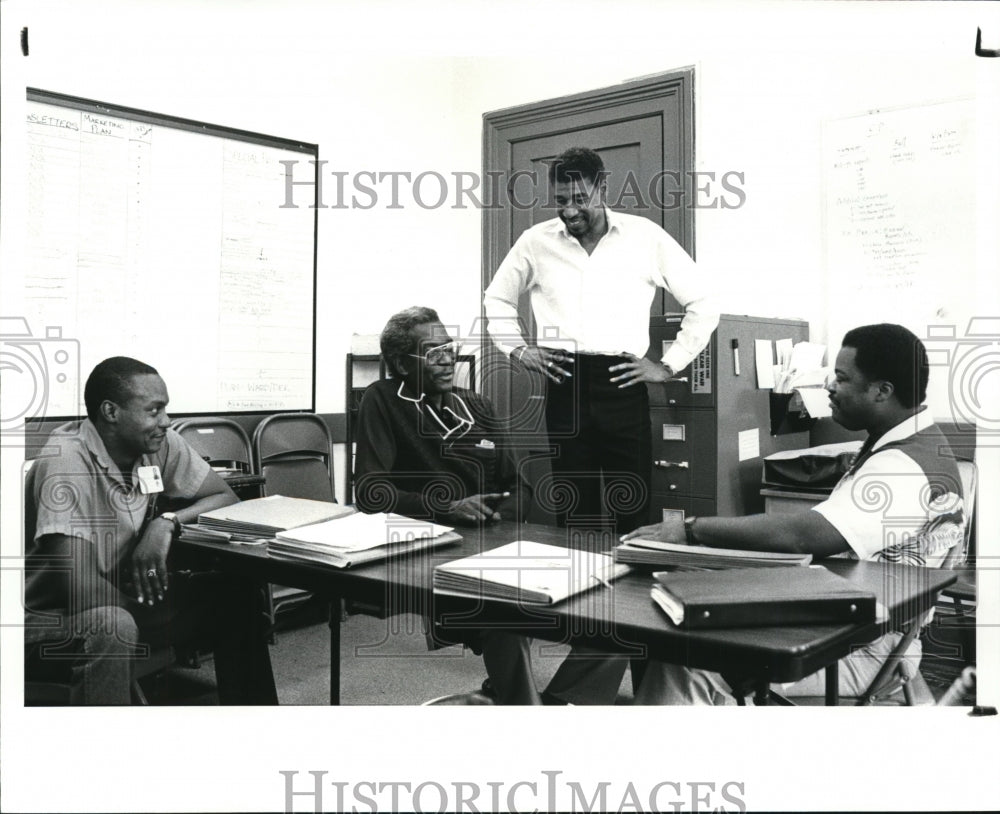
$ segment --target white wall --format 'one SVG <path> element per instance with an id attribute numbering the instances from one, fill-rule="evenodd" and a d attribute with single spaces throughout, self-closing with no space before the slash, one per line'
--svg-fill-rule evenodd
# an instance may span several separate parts
<path id="1" fill-rule="evenodd" d="M 477 172 L 481 165 L 481 116 L 484 112 L 591 89 L 692 64 L 697 67 L 697 165 L 701 171 L 744 171 L 748 202 L 739 210 L 699 211 L 696 224 L 698 261 L 715 277 L 727 312 L 808 317 L 819 339 L 825 339 L 820 150 L 821 122 L 866 111 L 990 93 L 985 64 L 971 53 L 977 24 L 999 38 L 995 4 L 628 2 L 357 2 L 140 0 L 8 0 L 0 2 L 2 195 L 0 201 L 3 313 L 16 313 L 23 179 L 23 89 L 27 85 L 188 118 L 319 143 L 330 170 Z M 428 761 L 477 777 L 486 770 L 504 778 L 528 766 L 570 767 L 592 778 L 622 768 L 591 748 L 596 717 L 586 714 L 560 720 L 560 748 L 521 738 L 496 761 L 483 760 L 483 747 L 454 749 L 470 739 L 469 718 L 434 720 L 443 748 L 398 753 L 408 733 L 426 733 L 427 719 L 400 709 L 384 720 L 369 710 L 280 709 L 274 715 L 188 716 L 197 726 L 179 758 L 176 715 L 82 718 L 52 741 L 51 729 L 5 704 L 5 721 L 17 716 L 21 741 L 3 757 L 9 808 L 70 811 L 92 794 L 98 809 L 132 810 L 137 798 L 168 809 L 189 806 L 195 792 L 199 808 L 271 808 L 279 804 L 279 769 L 331 769 L 328 779 L 368 777 L 373 767 L 403 766 L 396 778 L 419 778 Z M 319 410 L 343 409 L 343 360 L 352 332 L 376 333 L 392 310 L 418 302 L 436 305 L 447 323 L 468 326 L 480 310 L 480 213 L 473 209 L 424 211 L 407 202 L 403 210 L 319 212 Z M 769 750 L 746 751 L 760 732 L 718 736 L 716 727 L 677 709 L 669 714 L 694 745 L 703 731 L 713 746 L 656 759 L 661 743 L 650 740 L 647 762 L 629 760 L 626 775 L 718 780 L 751 777 L 746 798 L 754 808 L 810 806 L 816 798 L 814 771 L 795 771 L 798 752 L 775 763 Z M 920 805 L 981 808 L 971 796 L 990 774 L 983 719 L 962 776 L 943 776 Z M 882 771 L 837 789 L 860 807 L 906 806 L 907 790 L 885 779 L 905 771 L 906 750 L 879 751 Z M 120 760 L 124 742 L 143 764 L 102 786 L 85 777 L 89 761 L 68 756 L 75 744 L 92 754 L 95 731 L 106 739 L 98 748 Z M 4 446 L 4 554 L 18 538 L 18 471 Z M 835 750 L 855 749 L 858 723 L 834 716 L 821 723 Z M 894 723 L 895 741 L 925 737 L 928 720 L 920 717 Z M 20 584 L 13 566 L 4 571 L 4 608 L 16 615 Z M 270 762 L 259 733 L 281 732 L 282 763 Z M 31 734 L 45 740 L 46 761 L 17 761 L 17 754 L 41 754 L 20 744 Z M 5 660 L 3 689 L 17 697 L 19 656 Z M 967 742 L 969 731 L 941 713 L 934 729 Z M 994 222 L 984 218 L 981 236 L 985 256 L 996 257 Z M 995 314 L 991 273 L 973 295 Z M 981 501 L 980 528 L 995 529 L 999 522 L 989 501 Z M 148 767 L 165 765 L 175 782 L 151 785 Z M 980 681 L 994 692 L 998 682 L 986 683 L 985 656 L 998 650 L 981 639 Z M 22 58 L 16 38 L 22 25 L 30 28 L 31 56 Z M 515 710 L 504 714 L 504 723 L 538 726 Z M 815 727 L 777 740 L 792 743 L 815 738 Z M 222 731 L 230 733 L 224 753 L 214 746 Z M 337 749 L 338 734 L 349 733 L 350 749 Z M 57 764 L 59 781 L 39 773 Z M 862 732 L 878 746 L 878 732 Z"/>
<path id="2" fill-rule="evenodd" d="M 746 205 L 737 210 L 700 210 L 695 218 L 698 261 L 716 278 L 725 311 L 807 318 L 816 337 L 823 338 L 820 136 L 822 120 L 887 107 L 976 94 L 976 63 L 971 44 L 980 11 L 962 5 L 944 11 L 935 4 L 690 3 L 575 4 L 572 18 L 560 7 L 510 3 L 490 16 L 475 16 L 464 7 L 345 3 L 74 2 L 7 3 L 4 48 L 28 85 L 139 108 L 318 143 L 328 171 L 359 172 L 478 172 L 481 166 L 481 115 L 488 111 L 595 88 L 692 64 L 696 66 L 696 158 L 698 170 L 745 172 Z M 478 312 L 480 289 L 480 211 L 458 210 L 446 206 L 426 211 L 415 204 L 404 181 L 400 209 L 388 209 L 389 185 L 384 181 L 376 208 L 319 211 L 318 409 L 325 413 L 343 410 L 343 358 L 353 333 L 376 333 L 392 311 L 417 302 L 436 305 L 446 321 L 468 331 Z M 29 25 L 31 53 L 25 60 L 11 48 L 20 25 Z M 594 35 L 566 35 L 566 26 L 590 19 Z M 335 203 L 329 175 L 323 201 Z M 433 199 L 436 186 L 429 181 L 424 195 Z"/>

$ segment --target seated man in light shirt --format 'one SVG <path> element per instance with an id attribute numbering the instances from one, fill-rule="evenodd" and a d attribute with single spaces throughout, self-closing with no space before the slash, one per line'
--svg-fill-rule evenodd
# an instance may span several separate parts
<path id="1" fill-rule="evenodd" d="M 267 646 L 263 586 L 223 574 L 199 575 L 200 579 L 185 579 L 173 571 L 174 545 L 181 522 L 193 522 L 200 513 L 237 502 L 235 494 L 199 455 L 169 426 L 167 386 L 154 368 L 130 357 L 112 357 L 96 365 L 84 387 L 88 418 L 55 429 L 29 471 L 26 554 L 25 675 L 29 681 L 67 681 L 72 705 L 129 705 L 134 662 L 149 655 L 149 648 L 182 642 L 212 647 L 221 704 L 276 704 L 277 698 Z"/>
<path id="2" fill-rule="evenodd" d="M 965 524 L 961 481 L 947 442 L 923 404 L 929 375 L 928 357 L 923 343 L 906 328 L 891 323 L 857 327 L 846 334 L 835 364 L 835 377 L 828 386 L 834 421 L 850 430 L 867 430 L 868 436 L 850 468 L 827 499 L 808 511 L 789 515 L 758 515 L 742 517 L 688 517 L 685 521 L 669 520 L 633 531 L 623 539 L 638 537 L 724 548 L 813 554 L 814 559 L 837 556 L 931 567 L 939 567 L 953 545 L 962 545 Z M 651 661 L 635 697 L 636 704 L 735 704 L 730 688 L 718 673 Z M 861 695 L 904 634 L 892 631 L 871 644 L 857 649 L 839 663 L 839 695 Z M 822 695 L 825 687 L 822 671 L 779 690 L 790 697 Z M 921 650 L 916 638 L 906 651 L 904 661 L 918 666 Z M 885 499 L 872 506 L 872 488 Z"/>

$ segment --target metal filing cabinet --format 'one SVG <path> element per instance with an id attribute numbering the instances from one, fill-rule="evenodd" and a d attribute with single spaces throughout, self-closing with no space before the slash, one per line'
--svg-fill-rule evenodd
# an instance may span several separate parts
<path id="1" fill-rule="evenodd" d="M 685 514 L 734 516 L 764 511 L 760 494 L 762 458 L 777 451 L 807 447 L 810 440 L 806 431 L 774 436 L 770 435 L 769 390 L 757 390 L 754 339 L 792 339 L 795 343 L 808 339 L 808 323 L 798 320 L 723 315 L 706 349 L 676 379 L 663 384 L 649 385 L 651 406 L 653 458 L 651 521 L 659 521 L 666 511 L 679 511 Z M 659 359 L 666 343 L 675 340 L 683 315 L 652 317 L 650 358 Z M 756 430 L 760 454 L 740 462 L 739 432 Z M 735 372 L 733 342 L 738 342 L 740 373 Z"/>

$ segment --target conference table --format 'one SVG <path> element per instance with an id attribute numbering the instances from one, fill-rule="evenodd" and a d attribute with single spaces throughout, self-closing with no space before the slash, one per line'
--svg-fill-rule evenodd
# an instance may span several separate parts
<path id="1" fill-rule="evenodd" d="M 573 548 L 595 547 L 593 535 L 554 527 L 504 521 L 482 528 L 457 529 L 463 536 L 459 543 L 347 569 L 270 557 L 266 547 L 213 542 L 181 542 L 181 554 L 193 563 L 257 580 L 303 589 L 324 597 L 330 604 L 330 704 L 340 703 L 340 607 L 342 598 L 377 608 L 381 615 L 413 613 L 430 617 L 444 637 L 460 640 L 464 634 L 489 626 L 544 640 L 587 646 L 601 652 L 629 655 L 635 671 L 645 658 L 718 671 L 751 687 L 758 703 L 766 703 L 768 684 L 795 681 L 822 669 L 826 671 L 826 704 L 838 704 L 838 662 L 855 647 L 875 640 L 885 632 L 916 624 L 933 606 L 939 592 L 956 580 L 954 573 L 922 567 L 834 558 L 822 561 L 823 566 L 876 595 L 885 617 L 875 622 L 683 631 L 674 626 L 649 597 L 652 580 L 649 571 L 634 570 L 606 587 L 595 582 L 595 588 L 548 607 L 481 598 L 434 594 L 432 583 L 435 565 L 483 552 L 519 539 Z"/>

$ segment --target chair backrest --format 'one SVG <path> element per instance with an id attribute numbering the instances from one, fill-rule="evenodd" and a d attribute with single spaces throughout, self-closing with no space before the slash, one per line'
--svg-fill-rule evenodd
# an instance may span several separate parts
<path id="1" fill-rule="evenodd" d="M 27 551 L 34 539 L 36 527 L 37 513 L 34 497 L 34 481 L 37 473 L 33 465 L 34 460 L 26 460 L 23 475 L 23 495 L 24 499 L 23 512 L 24 530 L 23 551 Z"/>
<path id="2" fill-rule="evenodd" d="M 360 354 L 348 353 L 346 357 L 345 396 L 345 442 L 344 491 L 345 503 L 349 504 L 353 503 L 353 461 L 356 426 L 360 405 L 365 390 L 372 381 L 386 379 L 387 373 L 385 363 L 380 354 Z M 374 369 L 377 365 L 377 377 Z"/>
<path id="3" fill-rule="evenodd" d="M 205 459 L 213 466 L 223 466 L 247 473 L 254 472 L 252 447 L 250 439 L 246 431 L 237 422 L 224 418 L 194 418 L 180 420 L 173 428 Z"/>
<path id="4" fill-rule="evenodd" d="M 947 569 L 957 569 L 962 567 L 966 564 L 969 554 L 975 517 L 976 498 L 978 479 L 978 472 L 976 464 L 972 461 L 957 459 L 956 463 L 962 487 L 965 521 L 965 534 L 961 545 L 956 545 L 951 548 L 940 567 Z"/>
<path id="5" fill-rule="evenodd" d="M 258 425 L 254 433 L 252 445 L 257 472 L 265 477 L 264 496 L 279 494 L 287 496 L 336 502 L 332 469 L 332 440 L 328 427 L 320 417 L 311 413 L 288 413 L 269 416 Z"/>

